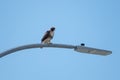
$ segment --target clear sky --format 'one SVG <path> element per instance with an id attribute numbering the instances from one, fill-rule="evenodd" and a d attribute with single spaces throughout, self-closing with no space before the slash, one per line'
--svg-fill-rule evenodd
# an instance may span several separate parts
<path id="1" fill-rule="evenodd" d="M 6 56 L 0 59 L 0 80 L 120 80 L 120 0 L 0 0 L 0 37 L 1 35 L 0 42 L 0 52 L 4 51 L 8 49 L 23 45 L 30 44 L 39 43 L 42 37 L 46 30 L 47 30 L 52 26 L 56 27 L 55 35 L 52 41 L 54 43 L 60 43 L 65 44 L 78 45 L 83 42 L 89 47 L 93 47 L 103 49 L 111 50 L 113 53 L 108 56 L 103 56 L 93 55 L 82 53 L 78 53 L 72 50 L 64 49 L 47 48 L 39 49 L 39 48 L 20 51 L 14 53 Z"/>

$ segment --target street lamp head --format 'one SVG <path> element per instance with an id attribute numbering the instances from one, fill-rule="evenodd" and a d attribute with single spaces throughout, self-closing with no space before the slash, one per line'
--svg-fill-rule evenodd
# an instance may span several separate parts
<path id="1" fill-rule="evenodd" d="M 76 48 L 74 50 L 81 53 L 87 53 L 91 54 L 104 55 L 104 56 L 107 55 L 111 54 L 113 52 L 111 51 L 100 49 L 98 49 L 89 47 L 85 47 L 84 44 L 81 44 L 81 46 L 76 46 Z"/>

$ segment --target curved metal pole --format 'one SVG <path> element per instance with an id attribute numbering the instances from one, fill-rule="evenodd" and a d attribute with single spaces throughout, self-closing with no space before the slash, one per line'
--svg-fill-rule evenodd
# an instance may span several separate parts
<path id="1" fill-rule="evenodd" d="M 83 52 L 81 53 L 86 53 L 100 55 L 105 56 L 113 53 L 112 52 L 112 51 L 107 50 L 99 49 L 88 47 L 81 45 L 76 46 L 72 45 L 60 44 L 28 44 L 30 45 L 25 45 L 13 48 L 13 49 L 8 50 L 1 53 L 0 54 L 0 58 L 12 53 L 14 53 L 14 52 L 26 49 L 35 48 L 39 48 L 48 47 L 61 48 L 74 49 L 74 51 L 81 52 L 79 53 Z"/>
<path id="2" fill-rule="evenodd" d="M 34 48 L 38 48 L 49 47 L 62 48 L 75 49 L 77 47 L 72 45 L 58 44 L 28 44 L 30 45 L 25 45 L 13 48 L 9 50 L 5 51 L 1 53 L 0 54 L 0 58 L 12 53 L 14 53 L 14 52 L 26 49 Z"/>

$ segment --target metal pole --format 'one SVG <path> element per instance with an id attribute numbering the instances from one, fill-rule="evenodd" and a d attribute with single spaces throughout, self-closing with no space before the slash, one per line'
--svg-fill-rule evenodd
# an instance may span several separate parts
<path id="1" fill-rule="evenodd" d="M 12 53 L 14 53 L 14 52 L 26 49 L 35 48 L 39 48 L 48 47 L 61 48 L 74 49 L 77 47 L 72 45 L 58 44 L 28 44 L 30 45 L 25 45 L 13 48 L 8 50 L 1 53 L 0 54 L 0 58 Z"/>

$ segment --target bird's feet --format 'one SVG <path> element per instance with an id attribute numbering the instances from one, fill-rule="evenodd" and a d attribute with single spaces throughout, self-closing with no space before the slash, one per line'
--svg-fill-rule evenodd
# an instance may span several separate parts
<path id="1" fill-rule="evenodd" d="M 50 42 L 50 43 L 47 44 L 54 44 Z"/>

